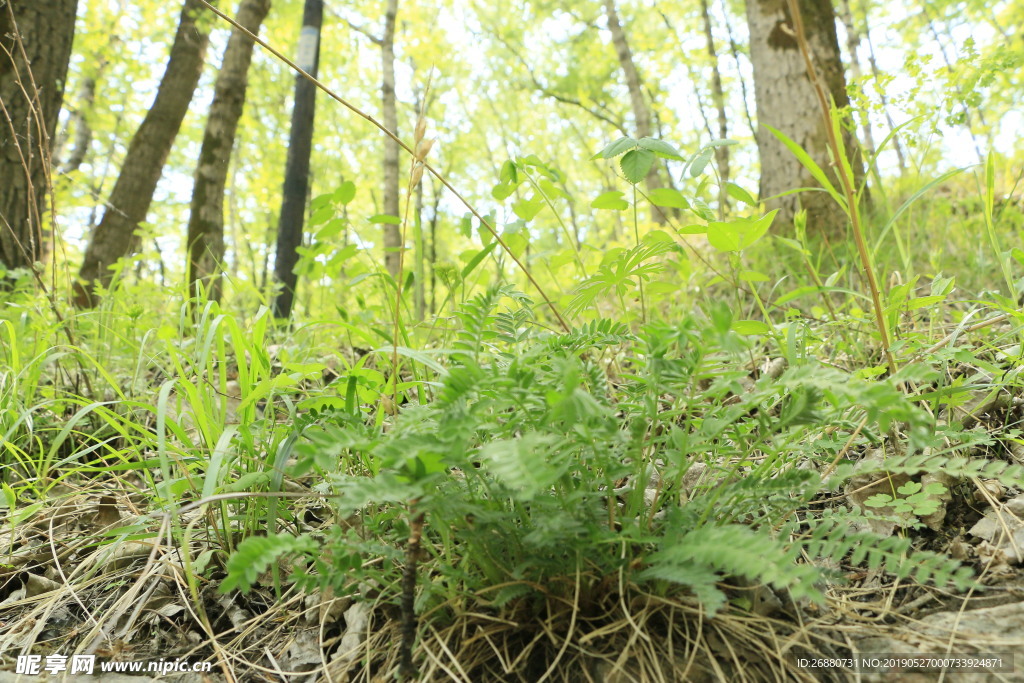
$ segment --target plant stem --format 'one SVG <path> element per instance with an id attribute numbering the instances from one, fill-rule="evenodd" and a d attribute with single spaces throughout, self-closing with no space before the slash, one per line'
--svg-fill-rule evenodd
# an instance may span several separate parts
<path id="1" fill-rule="evenodd" d="M 890 350 L 890 341 L 881 300 L 878 284 L 864 238 L 857 195 L 849 171 L 849 163 L 845 157 L 833 123 L 831 105 L 812 60 L 799 7 L 797 0 L 787 0 L 797 41 L 806 66 L 808 76 L 814 87 L 821 109 L 829 144 L 836 160 L 836 172 L 842 185 L 847 204 L 849 216 L 862 267 L 869 284 L 877 327 L 880 335 L 884 355 L 890 374 L 895 374 L 897 369 L 895 361 Z"/>
<path id="2" fill-rule="evenodd" d="M 635 182 L 632 186 L 633 190 L 632 204 L 633 212 L 633 226 L 636 246 L 640 246 L 640 240 L 638 228 L 637 201 L 637 190 Z M 641 318 L 642 324 L 646 324 L 646 309 L 642 275 L 637 275 L 637 283 L 641 307 Z"/>

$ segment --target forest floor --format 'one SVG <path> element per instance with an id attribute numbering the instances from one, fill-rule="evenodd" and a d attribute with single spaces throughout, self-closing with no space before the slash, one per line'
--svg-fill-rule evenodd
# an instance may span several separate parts
<path id="1" fill-rule="evenodd" d="M 730 604 L 710 618 L 695 599 L 666 600 L 633 587 L 608 583 L 606 600 L 586 606 L 573 601 L 554 603 L 546 613 L 494 613 L 466 608 L 442 623 L 421 614 L 416 654 L 421 680 L 688 681 L 1024 681 L 1024 492 L 976 468 L 973 475 L 954 477 L 936 471 L 919 478 L 898 474 L 886 479 L 853 476 L 831 496 L 820 496 L 814 504 L 867 508 L 880 492 L 904 489 L 909 505 L 873 506 L 888 515 L 864 522 L 873 533 L 910 538 L 912 547 L 952 558 L 973 568 L 978 582 L 965 592 L 899 578 L 864 559 L 832 562 L 836 581 L 828 585 L 824 604 L 788 600 L 784 592 L 732 578 L 725 582 Z M 100 662 L 159 662 L 161 666 L 213 663 L 210 672 L 169 671 L 164 679 L 185 681 L 389 681 L 398 665 L 402 623 L 395 603 L 296 591 L 285 575 L 267 572 L 249 594 L 218 592 L 218 581 L 200 580 L 223 542 L 207 511 L 186 508 L 177 520 L 154 514 L 146 482 L 138 473 L 111 465 L 108 478 L 72 476 L 50 489 L 49 497 L 13 515 L 0 533 L 0 547 L 5 549 L 0 625 L 0 681 L 62 680 L 137 681 L 161 678 L 147 671 L 99 671 Z M 988 437 L 972 447 L 981 458 L 1024 464 L 1019 428 L 1024 420 L 1024 397 L 991 380 L 994 373 L 1015 369 L 998 363 L 964 382 L 970 388 L 945 417 Z M 339 523 L 307 481 L 286 484 L 295 525 L 301 530 L 324 530 Z M 72 654 L 96 657 L 94 674 L 71 674 Z M 867 464 L 887 457 L 884 449 L 860 448 L 855 459 Z M 18 674 L 30 663 L 22 655 L 38 655 L 39 674 Z M 771 360 L 751 368 L 751 376 L 778 372 Z M 473 678 L 481 670 L 506 670 L 506 677 Z M 706 465 L 694 465 L 687 477 L 698 480 Z M 364 598 L 383 594 L 374 586 L 364 585 Z M 855 655 L 867 659 L 863 666 L 849 666 Z M 957 663 L 943 669 L 931 657 Z M 115 528 L 120 541 L 108 543 Z M 669 643 L 669 660 L 660 644 Z"/>

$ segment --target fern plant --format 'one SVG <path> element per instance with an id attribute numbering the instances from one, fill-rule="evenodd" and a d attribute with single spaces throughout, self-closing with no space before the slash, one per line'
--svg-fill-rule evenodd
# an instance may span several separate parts
<path id="1" fill-rule="evenodd" d="M 458 605 L 490 610 L 535 610 L 551 599 L 595 600 L 612 586 L 697 599 L 710 615 L 729 604 L 728 578 L 740 576 L 788 592 L 793 599 L 823 600 L 831 574 L 815 561 L 865 563 L 900 576 L 966 586 L 971 572 L 942 556 L 909 552 L 906 541 L 847 531 L 853 510 L 808 514 L 809 503 L 827 489 L 816 469 L 831 466 L 852 438 L 865 445 L 879 441 L 898 420 L 917 449 L 934 444 L 923 432 L 930 418 L 898 389 L 903 376 L 881 380 L 860 378 L 807 360 L 775 377 L 765 374 L 751 384 L 737 367 L 749 348 L 727 315 L 692 316 L 675 324 L 650 324 L 635 337 L 625 324 L 601 318 L 563 335 L 533 329 L 530 301 L 509 289 L 494 289 L 470 299 L 459 314 L 461 326 L 432 401 L 406 406 L 386 428 L 367 423 L 351 413 L 315 420 L 296 449 L 298 468 L 322 470 L 342 519 L 360 519 L 359 526 L 317 536 L 315 544 L 269 537 L 243 542 L 229 569 L 229 586 L 245 587 L 267 563 L 291 557 L 299 584 L 351 595 L 372 584 L 375 596 L 397 604 L 415 594 L 415 611 L 440 618 Z M 415 528 L 422 528 L 420 570 L 408 590 L 408 557 L 403 553 Z M 821 438 L 821 424 L 841 425 L 847 437 Z M 615 366 L 598 361 L 610 349 L 615 349 Z"/>

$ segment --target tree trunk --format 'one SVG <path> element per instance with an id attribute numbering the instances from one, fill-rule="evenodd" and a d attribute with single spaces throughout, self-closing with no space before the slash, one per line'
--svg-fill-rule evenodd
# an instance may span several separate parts
<path id="1" fill-rule="evenodd" d="M 281 288 L 273 303 L 273 315 L 278 318 L 290 318 L 297 285 L 296 265 L 298 261 L 298 248 L 302 242 L 306 206 L 309 189 L 310 162 L 315 115 L 316 86 L 300 74 L 296 74 L 295 100 L 291 118 L 289 143 L 286 163 L 282 203 L 278 226 L 275 263 L 275 278 Z M 318 72 L 321 34 L 324 4 L 322 0 L 304 0 L 303 21 L 296 64 L 315 79 Z"/>
<path id="2" fill-rule="evenodd" d="M 712 99 L 717 112 L 718 120 L 718 138 L 723 139 L 728 138 L 728 123 L 718 57 L 713 35 L 710 14 L 707 0 L 700 0 L 700 4 L 707 48 L 712 70 L 711 86 L 712 90 Z M 728 209 L 728 195 L 725 187 L 730 178 L 729 146 L 721 145 L 714 150 L 719 176 L 719 212 L 724 215 Z"/>
<path id="3" fill-rule="evenodd" d="M 0 265 L 9 268 L 30 267 L 45 256 L 43 221 L 46 194 L 49 187 L 50 156 L 70 58 L 78 0 L 32 0 L 8 3 L 0 8 L 0 180 Z"/>
<path id="4" fill-rule="evenodd" d="M 386 129 L 397 136 L 398 130 L 395 89 L 394 52 L 394 40 L 397 11 L 397 0 L 388 0 L 385 12 L 384 32 L 381 41 L 382 63 L 382 105 L 383 123 Z M 400 213 L 399 178 L 399 146 L 389 138 L 385 140 L 384 165 L 384 214 L 397 217 Z M 403 247 L 399 225 L 386 222 L 383 225 L 383 237 L 385 252 L 385 266 L 390 275 L 397 281 L 401 274 L 399 273 L 400 251 Z"/>
<path id="5" fill-rule="evenodd" d="M 650 137 L 651 133 L 651 115 L 650 110 L 643 96 L 642 81 L 636 68 L 628 42 L 619 20 L 614 2 L 614 0 L 604 0 L 607 23 L 621 68 L 625 77 L 635 121 L 636 138 Z M 653 190 L 663 186 L 655 163 L 645 178 L 648 189 Z M 660 224 L 667 220 L 662 210 L 653 209 L 653 219 Z"/>
<path id="6" fill-rule="evenodd" d="M 825 122 L 802 56 L 792 30 L 792 22 L 785 0 L 747 0 L 747 12 L 759 126 L 756 137 L 761 163 L 760 197 L 765 198 L 800 187 L 817 187 L 817 183 L 791 152 L 763 126 L 768 125 L 782 132 L 799 145 L 830 177 L 837 188 L 838 182 L 830 163 Z M 848 101 L 831 0 L 798 0 L 812 57 L 818 74 L 837 107 L 847 107 Z M 799 207 L 806 209 L 808 233 L 832 237 L 843 234 L 847 220 L 842 210 L 829 195 L 823 192 L 806 192 L 768 201 L 768 208 L 780 209 L 775 224 L 786 230 Z M 858 183 L 863 175 L 862 163 L 854 136 L 844 129 L 843 141 Z"/>
<path id="7" fill-rule="evenodd" d="M 61 175 L 75 172 L 84 162 L 91 146 L 93 135 L 89 119 L 94 107 L 98 80 L 110 62 L 104 55 L 96 52 L 91 59 L 95 64 L 91 73 L 83 77 L 74 108 L 70 113 L 65 133 L 70 129 L 74 130 L 73 146 L 66 160 L 61 162 L 59 171 Z M 62 155 L 62 149 L 66 135 L 60 135 L 55 147 L 53 162 L 55 166 Z M 114 40 L 112 44 L 117 45 L 120 41 Z"/>
<path id="8" fill-rule="evenodd" d="M 166 68 L 153 103 L 131 141 L 122 167 L 109 199 L 103 218 L 91 236 L 75 286 L 75 304 L 81 307 L 94 307 L 100 300 L 94 289 L 98 285 L 107 288 L 114 276 L 110 268 L 120 258 L 131 254 L 138 246 L 137 228 L 146 216 L 165 163 L 183 119 L 187 112 L 202 71 L 211 23 L 199 19 L 204 7 L 198 0 L 185 0 Z"/>
<path id="9" fill-rule="evenodd" d="M 250 38 L 236 29 L 232 34 L 224 53 L 223 62 L 217 77 L 195 176 L 187 238 L 188 252 L 188 294 L 194 295 L 196 282 L 203 280 L 209 298 L 219 301 L 222 293 L 221 270 L 225 252 L 224 239 L 224 196 L 230 159 L 239 121 L 244 108 L 247 86 L 247 74 L 251 61 L 254 44 Z M 253 34 L 258 34 L 259 28 L 269 11 L 272 0 L 242 0 L 236 18 L 238 23 Z"/>

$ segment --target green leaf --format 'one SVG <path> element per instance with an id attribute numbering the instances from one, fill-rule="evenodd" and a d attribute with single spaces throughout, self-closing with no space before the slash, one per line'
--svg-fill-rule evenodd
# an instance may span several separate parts
<path id="1" fill-rule="evenodd" d="M 930 296 L 916 297 L 908 300 L 906 304 L 907 310 L 912 310 L 929 307 L 944 300 L 946 295 L 932 295 Z"/>
<path id="2" fill-rule="evenodd" d="M 335 191 L 333 195 L 333 200 L 341 204 L 346 205 L 354 199 L 356 192 L 356 186 L 354 182 L 350 181 L 344 181 Z"/>
<path id="3" fill-rule="evenodd" d="M 642 181 L 651 168 L 656 158 L 654 153 L 649 150 L 643 149 L 633 149 L 626 153 L 620 161 L 620 168 L 625 178 L 632 184 L 636 184 Z"/>
<path id="4" fill-rule="evenodd" d="M 690 204 L 680 191 L 673 188 L 655 188 L 648 193 L 648 198 L 654 206 L 684 209 L 689 209 Z"/>
<path id="5" fill-rule="evenodd" d="M 501 168 L 499 176 L 501 183 L 516 184 L 518 183 L 517 172 L 517 168 L 514 162 L 510 160 L 504 162 Z"/>
<path id="6" fill-rule="evenodd" d="M 462 278 L 465 279 L 483 260 L 495 247 L 498 244 L 497 241 L 491 241 L 486 247 L 476 254 L 462 270 Z"/>
<path id="7" fill-rule="evenodd" d="M 692 160 L 689 167 L 689 173 L 690 177 L 695 178 L 703 173 L 714 152 L 713 148 L 707 147 L 701 150 Z"/>
<path id="8" fill-rule="evenodd" d="M 732 182 L 728 182 L 726 185 L 727 194 L 734 199 L 749 206 L 756 206 L 758 203 L 756 199 L 747 191 L 738 185 Z"/>
<path id="9" fill-rule="evenodd" d="M 771 329 L 765 322 L 754 320 L 738 320 L 733 323 L 732 328 L 736 333 L 743 335 L 761 335 L 768 334 Z"/>
<path id="10" fill-rule="evenodd" d="M 595 209 L 620 210 L 624 210 L 628 208 L 629 204 L 623 197 L 624 193 L 620 191 L 609 191 L 601 194 L 591 202 L 591 207 Z"/>
<path id="11" fill-rule="evenodd" d="M 315 236 L 317 241 L 325 240 L 336 236 L 341 233 L 347 224 L 347 222 L 342 218 L 332 218 L 326 222 L 323 228 L 318 231 Z"/>
<path id="12" fill-rule="evenodd" d="M 515 202 L 512 207 L 513 212 L 520 218 L 526 221 L 532 220 L 541 210 L 544 206 L 543 199 L 536 194 L 529 199 L 521 199 Z"/>
<path id="13" fill-rule="evenodd" d="M 681 161 L 684 159 L 674 146 L 667 142 L 649 137 L 645 137 L 638 140 L 638 145 L 642 148 L 652 151 L 658 156 L 669 159 Z"/>
<path id="14" fill-rule="evenodd" d="M 704 234 L 708 232 L 709 228 L 707 225 L 691 224 L 678 229 L 679 234 Z"/>
<path id="15" fill-rule="evenodd" d="M 502 182 L 495 185 L 491 191 L 492 197 L 499 201 L 502 201 L 512 195 L 518 186 L 517 183 L 509 181 L 510 182 Z"/>
<path id="16" fill-rule="evenodd" d="M 740 273 L 739 278 L 741 281 L 748 282 L 762 282 L 769 281 L 770 278 L 765 274 L 757 271 L 745 270 Z"/>
<path id="17" fill-rule="evenodd" d="M 369 222 L 373 224 L 384 224 L 401 225 L 401 219 L 396 216 L 385 214 L 377 214 L 369 218 Z"/>
<path id="18" fill-rule="evenodd" d="M 819 183 L 839 204 L 844 211 L 848 210 L 845 199 L 835 188 L 822 170 L 803 148 L 780 131 L 766 124 L 761 124 L 786 146 Z"/>
<path id="19" fill-rule="evenodd" d="M 616 157 L 631 149 L 636 148 L 637 141 L 630 137 L 622 137 L 608 145 L 595 155 L 591 157 L 591 161 L 601 158 L 608 159 Z"/>
<path id="20" fill-rule="evenodd" d="M 729 252 L 742 250 L 759 240 L 768 230 L 778 210 L 776 209 L 759 218 L 740 218 L 728 222 L 710 221 L 708 228 L 708 240 L 717 250 Z"/>

